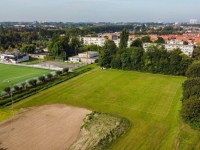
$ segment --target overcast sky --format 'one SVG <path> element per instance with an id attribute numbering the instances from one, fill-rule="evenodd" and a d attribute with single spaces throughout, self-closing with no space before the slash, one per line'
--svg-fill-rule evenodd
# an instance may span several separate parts
<path id="1" fill-rule="evenodd" d="M 88 22 L 86 21 L 95 22 L 99 22 L 103 21 L 110 22 L 152 22 L 161 20 L 167 22 L 189 22 L 189 19 L 197 19 L 200 23 L 200 10 L 199 8 L 200 4 L 200 0 L 1 0 L 0 15 L 0 21 L 51 21 L 74 22 Z"/>

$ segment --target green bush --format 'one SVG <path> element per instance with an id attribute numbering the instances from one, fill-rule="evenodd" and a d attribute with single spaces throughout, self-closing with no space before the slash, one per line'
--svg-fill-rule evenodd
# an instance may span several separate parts
<path id="1" fill-rule="evenodd" d="M 20 87 L 19 89 L 19 86 L 15 85 L 14 88 L 16 91 L 19 91 Z"/>
<path id="2" fill-rule="evenodd" d="M 68 73 L 69 69 L 70 68 L 67 67 L 63 68 L 63 73 Z"/>
<path id="3" fill-rule="evenodd" d="M 28 81 L 29 84 L 33 86 L 36 86 L 37 82 L 37 80 L 36 79 L 32 79 Z"/>
<path id="4" fill-rule="evenodd" d="M 50 73 L 46 75 L 48 76 L 47 77 L 50 79 L 54 76 Z"/>
<path id="5" fill-rule="evenodd" d="M 11 88 L 9 87 L 5 87 L 4 90 L 6 93 L 10 94 Z"/>
<path id="6" fill-rule="evenodd" d="M 200 63 L 193 63 L 193 64 L 189 66 L 188 70 L 186 71 L 186 75 L 189 79 L 190 78 L 200 77 Z"/>
<path id="7" fill-rule="evenodd" d="M 38 78 L 41 82 L 45 82 L 45 76 L 41 76 Z"/>
<path id="8" fill-rule="evenodd" d="M 61 75 L 62 73 L 62 71 L 58 70 L 56 71 L 56 75 Z"/>
<path id="9" fill-rule="evenodd" d="M 192 96 L 194 97 L 191 97 L 183 102 L 181 113 L 183 120 L 194 128 L 196 129 L 200 129 L 200 98 L 197 98 L 197 96 Z"/>

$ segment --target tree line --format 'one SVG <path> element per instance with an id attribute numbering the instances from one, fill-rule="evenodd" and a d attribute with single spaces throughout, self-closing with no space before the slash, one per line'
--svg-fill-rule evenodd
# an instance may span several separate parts
<path id="1" fill-rule="evenodd" d="M 128 33 L 126 29 L 123 29 L 123 30 L 120 37 L 120 41 L 119 48 L 117 48 L 117 47 L 113 41 L 109 40 L 107 40 L 102 48 L 101 47 L 99 58 L 99 65 L 102 67 L 127 70 L 132 70 L 145 72 L 156 73 L 174 75 L 185 75 L 188 67 L 192 64 L 192 59 L 181 51 L 180 49 L 175 49 L 172 51 L 167 51 L 164 46 L 163 46 L 159 44 L 155 46 L 153 45 L 147 48 L 146 52 L 142 46 L 142 40 L 138 39 L 132 42 L 130 47 L 128 49 L 127 44 L 128 38 Z"/>

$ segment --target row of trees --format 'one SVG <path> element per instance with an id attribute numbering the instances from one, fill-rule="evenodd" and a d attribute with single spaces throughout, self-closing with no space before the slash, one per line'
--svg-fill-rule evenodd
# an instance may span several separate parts
<path id="1" fill-rule="evenodd" d="M 186 72 L 188 67 L 192 62 L 191 58 L 183 53 L 182 53 L 180 49 L 175 49 L 172 51 L 167 51 L 164 46 L 163 46 L 159 44 L 156 46 L 150 46 L 145 52 L 141 45 L 142 41 L 138 39 L 138 40 L 133 41 L 130 48 L 127 48 L 128 34 L 127 30 L 125 29 L 124 29 L 121 34 L 119 48 L 117 48 L 114 42 L 109 40 L 105 42 L 105 44 L 100 51 L 99 62 L 100 66 L 103 67 L 127 70 L 133 70 L 146 72 L 157 73 L 165 74 L 178 75 L 185 75 Z"/>
<path id="2" fill-rule="evenodd" d="M 184 121 L 189 124 L 192 128 L 200 130 L 200 63 L 193 63 L 188 69 L 186 73 L 187 79 L 182 85 L 183 90 L 182 105 L 181 114 L 183 121 Z"/>
<path id="3" fill-rule="evenodd" d="M 28 82 L 28 83 L 31 87 L 35 87 L 37 85 L 38 81 L 38 79 L 41 83 L 45 83 L 46 79 L 46 77 L 44 76 L 39 76 L 37 81 L 37 79 L 30 79 Z M 27 89 L 28 86 L 27 83 L 22 83 L 20 88 L 18 85 L 15 85 L 14 87 L 15 91 L 22 91 L 22 89 Z M 69 69 L 68 67 L 64 67 L 62 71 L 58 70 L 56 71 L 56 75 L 59 76 L 63 73 L 63 74 L 67 74 L 69 70 Z M 10 95 L 11 91 L 11 88 L 9 87 L 5 87 L 4 90 L 6 93 Z M 47 73 L 47 77 L 50 81 L 51 80 L 53 76 L 50 72 L 48 75 Z"/>

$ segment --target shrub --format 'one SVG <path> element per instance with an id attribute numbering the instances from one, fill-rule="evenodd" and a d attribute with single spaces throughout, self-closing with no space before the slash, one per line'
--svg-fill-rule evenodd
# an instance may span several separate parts
<path id="1" fill-rule="evenodd" d="M 191 78 L 200 77 L 200 63 L 194 63 L 191 65 L 190 66 L 186 72 L 186 76 L 189 78 Z"/>
<path id="2" fill-rule="evenodd" d="M 4 91 L 10 95 L 11 88 L 10 87 L 6 87 L 5 86 Z"/>
<path id="3" fill-rule="evenodd" d="M 17 92 L 20 88 L 18 87 L 20 86 L 15 85 L 14 88 Z"/>
<path id="4" fill-rule="evenodd" d="M 63 73 L 68 73 L 69 69 L 70 68 L 67 67 L 63 68 Z"/>
<path id="5" fill-rule="evenodd" d="M 48 76 L 47 77 L 50 79 L 54 76 L 50 73 L 46 75 Z"/>
<path id="6" fill-rule="evenodd" d="M 187 123 L 189 124 L 194 128 L 200 129 L 200 98 L 195 97 L 197 96 L 192 96 L 194 97 L 191 97 L 183 102 L 182 108 L 181 112 L 183 120 Z"/>
<path id="7" fill-rule="evenodd" d="M 45 76 L 41 76 L 38 78 L 41 82 L 45 82 Z"/>
<path id="8" fill-rule="evenodd" d="M 62 73 L 62 71 L 58 70 L 56 72 L 57 75 L 61 75 Z"/>
<path id="9" fill-rule="evenodd" d="M 37 80 L 36 79 L 32 79 L 28 81 L 30 85 L 35 86 L 36 86 L 37 82 Z"/>

